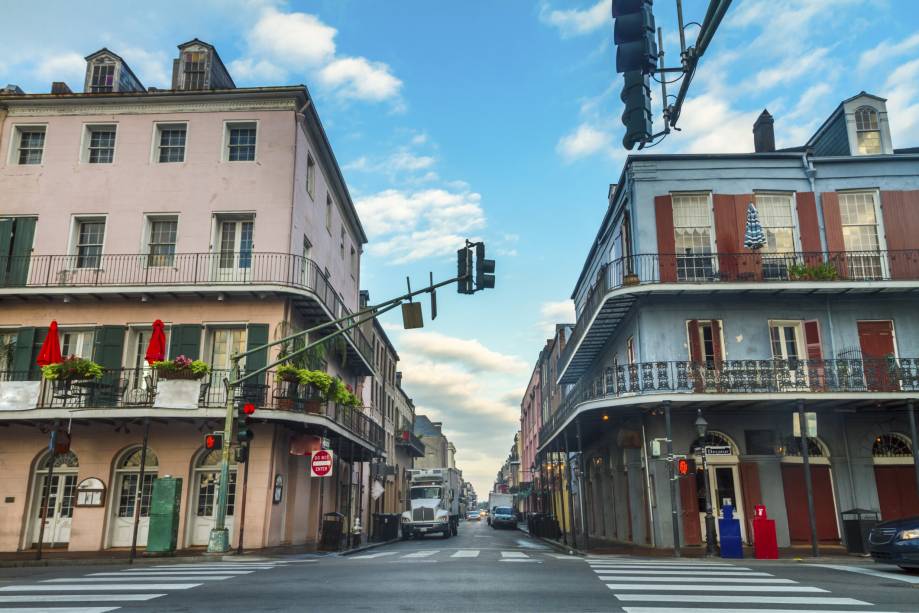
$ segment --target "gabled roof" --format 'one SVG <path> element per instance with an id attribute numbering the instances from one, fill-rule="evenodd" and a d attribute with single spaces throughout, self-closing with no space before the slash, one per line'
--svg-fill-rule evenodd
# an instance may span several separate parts
<path id="1" fill-rule="evenodd" d="M 186 47 L 195 44 L 207 47 L 211 51 L 213 56 L 219 64 L 223 71 L 230 80 L 232 87 L 237 87 L 230 73 L 222 61 L 215 47 L 208 43 L 197 38 L 192 39 L 176 46 L 180 51 Z"/>
<path id="2" fill-rule="evenodd" d="M 142 82 L 131 69 L 127 62 L 122 57 L 105 47 L 104 47 L 84 58 L 88 63 L 100 55 L 105 54 L 112 56 L 120 62 L 122 66 L 133 78 L 142 89 L 146 89 Z"/>
<path id="3" fill-rule="evenodd" d="M 886 99 L 867 92 L 863 90 L 855 95 L 842 101 L 826 119 L 812 136 L 808 140 L 805 144 L 805 147 L 811 147 L 814 143 L 833 122 L 835 120 L 843 114 L 844 105 L 858 98 L 867 97 L 886 103 Z"/>

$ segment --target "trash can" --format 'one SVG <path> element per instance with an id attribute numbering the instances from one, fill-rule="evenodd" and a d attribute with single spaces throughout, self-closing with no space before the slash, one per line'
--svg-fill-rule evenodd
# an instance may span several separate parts
<path id="1" fill-rule="evenodd" d="M 754 557 L 757 559 L 778 559 L 777 541 L 775 524 L 775 520 L 768 518 L 765 505 L 755 505 L 753 524 L 753 531 Z"/>
<path id="2" fill-rule="evenodd" d="M 733 516 L 734 509 L 732 505 L 724 505 L 722 508 L 723 517 L 718 519 L 718 524 L 720 536 L 721 558 L 743 558 L 742 542 L 739 519 L 735 519 Z"/>
<path id="3" fill-rule="evenodd" d="M 865 554 L 869 553 L 868 542 L 868 536 L 870 531 L 878 522 L 878 512 L 872 510 L 860 509 L 857 508 L 842 512 L 843 528 L 847 550 L 849 553 L 858 554 Z"/>
<path id="4" fill-rule="evenodd" d="M 320 549 L 326 551 L 337 551 L 340 547 L 343 525 L 344 515 L 337 512 L 330 512 L 323 515 L 322 533 Z"/>

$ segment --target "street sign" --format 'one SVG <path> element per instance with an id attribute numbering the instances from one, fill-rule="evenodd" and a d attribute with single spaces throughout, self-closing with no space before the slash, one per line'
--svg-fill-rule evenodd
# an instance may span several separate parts
<path id="1" fill-rule="evenodd" d="M 333 459 L 333 452 L 329 450 L 318 450 L 313 453 L 310 463 L 310 471 L 311 477 L 328 477 L 332 475 Z"/>
<path id="2" fill-rule="evenodd" d="M 705 454 L 709 456 L 728 456 L 732 455 L 732 450 L 730 446 L 726 445 L 722 446 L 705 446 Z"/>
<path id="3" fill-rule="evenodd" d="M 807 431 L 808 437 L 817 437 L 817 412 L 806 412 L 805 415 Z M 796 437 L 801 437 L 801 433 L 800 422 L 798 413 L 793 413 L 793 435 Z"/>

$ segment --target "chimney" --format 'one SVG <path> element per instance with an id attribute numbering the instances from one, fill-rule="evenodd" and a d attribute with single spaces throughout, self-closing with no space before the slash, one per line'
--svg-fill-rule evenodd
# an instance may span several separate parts
<path id="1" fill-rule="evenodd" d="M 773 118 L 765 108 L 754 124 L 753 128 L 754 142 L 754 148 L 756 153 L 767 152 L 775 152 L 775 147 L 774 129 L 773 126 L 774 122 Z"/>
<path id="2" fill-rule="evenodd" d="M 369 305 L 370 301 L 370 296 L 368 290 L 359 290 L 359 300 L 360 308 L 365 308 Z"/>
<path id="3" fill-rule="evenodd" d="M 65 82 L 52 82 L 51 87 L 51 94 L 72 94 L 73 92 Z"/>

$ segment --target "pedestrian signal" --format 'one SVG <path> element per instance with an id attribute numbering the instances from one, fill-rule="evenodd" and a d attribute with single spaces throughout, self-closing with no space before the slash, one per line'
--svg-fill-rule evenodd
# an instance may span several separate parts
<path id="1" fill-rule="evenodd" d="M 686 476 L 689 472 L 689 464 L 688 460 L 684 458 L 680 458 L 677 463 L 678 473 L 681 476 Z"/>

